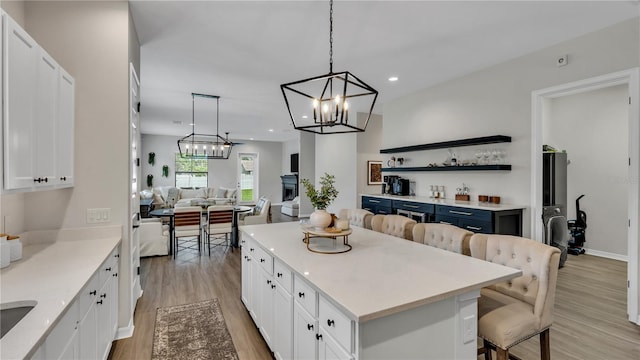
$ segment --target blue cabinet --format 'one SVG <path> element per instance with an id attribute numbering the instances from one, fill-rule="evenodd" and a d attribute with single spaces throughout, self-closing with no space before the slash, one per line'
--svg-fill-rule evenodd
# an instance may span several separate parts
<path id="1" fill-rule="evenodd" d="M 383 199 L 374 197 L 362 196 L 362 208 L 366 210 L 370 211 L 375 214 L 392 214 L 392 203 L 391 199 Z"/>
<path id="2" fill-rule="evenodd" d="M 502 234 L 522 236 L 522 209 L 495 211 L 443 205 L 436 205 L 436 222 L 451 224 L 466 229 L 475 233 L 498 234 Z"/>

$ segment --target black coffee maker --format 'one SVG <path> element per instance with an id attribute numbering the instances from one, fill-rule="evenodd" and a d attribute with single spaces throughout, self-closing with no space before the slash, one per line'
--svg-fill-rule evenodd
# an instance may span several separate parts
<path id="1" fill-rule="evenodd" d="M 394 180 L 392 192 L 393 195 L 408 196 L 410 193 L 410 182 L 408 179 L 404 179 L 397 176 Z"/>
<path id="2" fill-rule="evenodd" d="M 393 175 L 387 175 L 383 176 L 383 182 L 382 186 L 383 194 L 394 194 L 393 190 L 395 181 L 395 179 L 399 178 L 399 176 Z"/>

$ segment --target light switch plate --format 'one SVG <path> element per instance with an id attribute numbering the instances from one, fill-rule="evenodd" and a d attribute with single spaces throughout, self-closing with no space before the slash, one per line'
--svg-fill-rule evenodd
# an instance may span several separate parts
<path id="1" fill-rule="evenodd" d="M 92 209 L 87 209 L 86 217 L 86 221 L 88 224 L 103 223 L 110 222 L 110 218 L 111 218 L 110 214 L 111 208 L 94 208 Z"/>

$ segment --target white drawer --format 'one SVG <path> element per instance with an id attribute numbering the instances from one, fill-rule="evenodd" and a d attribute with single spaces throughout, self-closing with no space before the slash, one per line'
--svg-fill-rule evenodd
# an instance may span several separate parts
<path id="1" fill-rule="evenodd" d="M 316 301 L 317 292 L 305 281 L 301 278 L 296 275 L 294 278 L 294 293 L 292 294 L 296 301 L 310 314 L 315 317 L 317 316 Z"/>
<path id="2" fill-rule="evenodd" d="M 81 290 L 78 301 L 79 303 L 79 314 L 81 320 L 89 309 L 92 303 L 94 303 L 97 299 L 99 287 L 99 274 L 94 274 L 90 279 L 83 289 Z"/>
<path id="3" fill-rule="evenodd" d="M 99 268 L 99 288 L 101 288 L 108 279 L 118 272 L 118 249 L 116 248 L 107 258 Z"/>
<path id="4" fill-rule="evenodd" d="M 352 350 L 352 337 L 353 322 L 327 300 L 323 296 L 319 296 L 319 313 L 318 317 L 320 325 L 324 329 L 345 349 L 350 353 Z"/>
<path id="5" fill-rule="evenodd" d="M 272 275 L 273 275 L 273 258 L 268 252 L 263 249 L 259 247 L 256 247 L 256 252 L 255 261 L 265 270 L 267 274 Z"/>
<path id="6" fill-rule="evenodd" d="M 277 283 L 290 294 L 292 287 L 292 274 L 290 269 L 276 259 L 274 262 L 274 277 Z"/>

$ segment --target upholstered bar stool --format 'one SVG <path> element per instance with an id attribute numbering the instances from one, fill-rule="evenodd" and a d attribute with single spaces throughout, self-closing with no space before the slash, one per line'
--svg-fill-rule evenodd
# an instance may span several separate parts
<path id="1" fill-rule="evenodd" d="M 174 209 L 174 237 L 175 241 L 174 258 L 176 257 L 177 253 L 180 249 L 197 249 L 199 254 L 201 251 L 201 234 L 202 208 L 199 206 L 188 206 L 186 207 L 179 207 Z"/>
<path id="2" fill-rule="evenodd" d="M 349 220 L 350 225 L 352 225 L 364 228 L 371 229 L 371 220 L 374 215 L 373 213 L 367 210 L 363 209 L 340 209 L 338 216 L 339 219 L 345 219 Z"/>
<path id="3" fill-rule="evenodd" d="M 470 255 L 470 239 L 473 234 L 472 232 L 449 224 L 433 223 L 418 223 L 413 227 L 412 236 L 413 241 L 449 251 L 466 255 Z"/>
<path id="4" fill-rule="evenodd" d="M 549 331 L 552 321 L 560 250 L 533 240 L 507 235 L 496 235 L 476 234 L 471 237 L 470 248 L 473 257 L 521 270 L 522 276 L 481 289 L 481 295 L 478 301 L 478 336 L 482 338 L 484 346 L 477 353 L 484 353 L 486 359 L 491 359 L 491 349 L 495 349 L 499 360 L 509 360 L 509 349 L 519 343 L 539 334 L 540 340 L 541 359 L 550 360 L 550 340 Z"/>
<path id="5" fill-rule="evenodd" d="M 400 215 L 387 215 L 377 214 L 372 217 L 371 222 L 372 230 L 383 233 L 410 240 L 412 240 L 412 231 L 417 222 L 416 221 Z"/>

